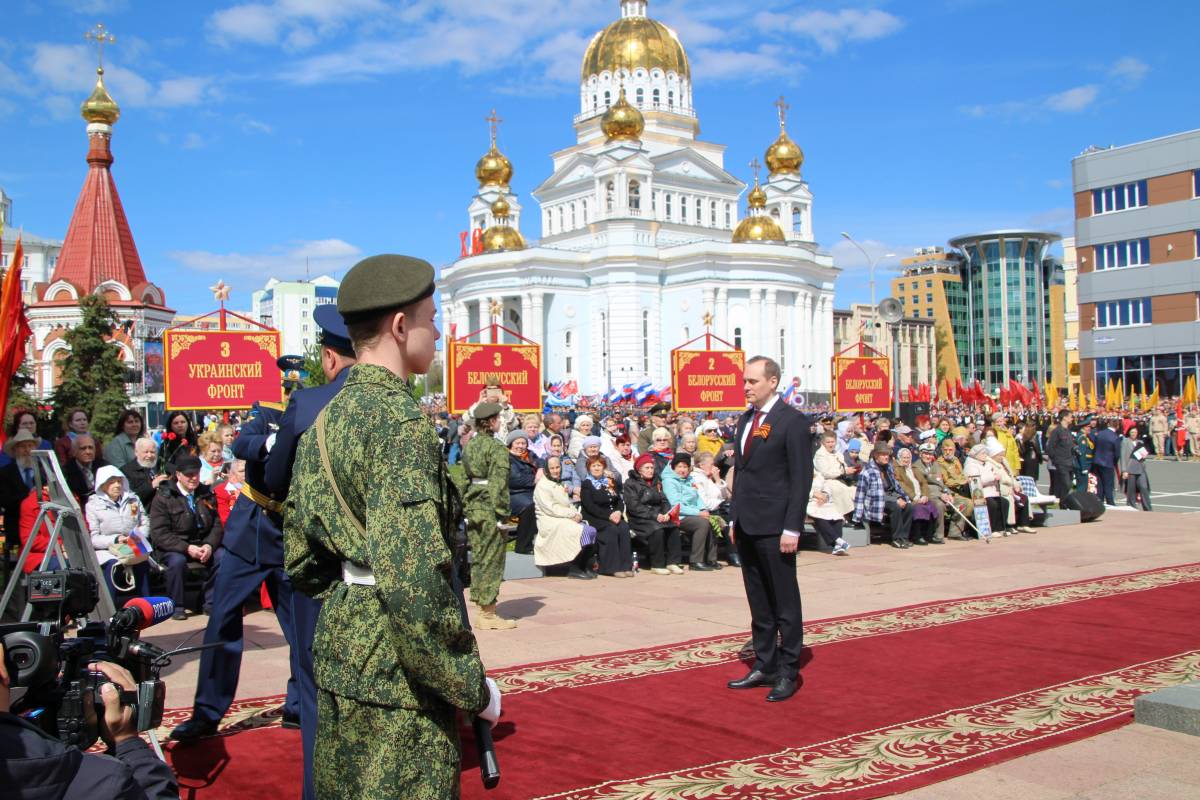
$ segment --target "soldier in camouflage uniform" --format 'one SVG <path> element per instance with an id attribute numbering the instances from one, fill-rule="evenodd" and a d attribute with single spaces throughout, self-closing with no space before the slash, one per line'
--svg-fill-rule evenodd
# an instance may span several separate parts
<path id="1" fill-rule="evenodd" d="M 315 679 L 318 687 L 318 728 L 313 762 L 317 798 L 394 798 L 440 800 L 459 797 L 460 750 L 455 709 L 479 714 L 494 723 L 499 714 L 499 692 L 485 675 L 474 637 L 465 626 L 451 579 L 453 556 L 448 541 L 447 482 L 439 438 L 409 390 L 408 377 L 427 371 L 439 334 L 434 324 L 433 269 L 427 262 L 400 256 L 372 256 L 352 268 L 339 288 L 338 303 L 358 357 L 342 390 L 325 408 L 310 434 L 301 438 L 285 510 L 285 567 L 297 590 L 324 599 L 313 646 Z"/>
<path id="2" fill-rule="evenodd" d="M 495 609 L 505 565 L 506 553 L 505 531 L 497 525 L 506 525 L 510 513 L 508 483 L 510 461 L 508 451 L 493 435 L 501 423 L 501 406 L 494 403 L 480 403 L 474 409 L 480 433 L 469 441 L 463 455 L 463 466 L 469 481 L 464 498 L 468 537 L 472 552 L 471 575 L 471 599 L 482 608 L 476 627 L 499 630 L 516 628 L 516 621 L 498 616 Z"/>

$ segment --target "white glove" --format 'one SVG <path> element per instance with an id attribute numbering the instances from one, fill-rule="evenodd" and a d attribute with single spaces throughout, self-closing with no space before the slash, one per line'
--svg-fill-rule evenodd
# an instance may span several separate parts
<path id="1" fill-rule="evenodd" d="M 267 439 L 264 446 L 267 453 L 269 453 L 273 447 L 276 439 L 276 434 L 272 433 Z"/>
<path id="2" fill-rule="evenodd" d="M 501 714 L 501 693 L 495 681 L 489 677 L 485 677 L 485 682 L 489 690 L 490 697 L 488 706 L 484 710 L 480 712 L 478 716 L 495 726 Z"/>

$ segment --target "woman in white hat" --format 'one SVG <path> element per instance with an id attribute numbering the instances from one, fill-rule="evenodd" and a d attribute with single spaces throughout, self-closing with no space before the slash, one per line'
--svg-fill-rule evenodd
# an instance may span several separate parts
<path id="1" fill-rule="evenodd" d="M 109 465 L 100 468 L 97 473 L 95 493 L 90 496 L 85 507 L 85 514 L 93 546 L 112 595 L 136 591 L 141 597 L 149 594 L 149 569 L 144 557 L 137 559 L 150 551 L 148 517 L 137 495 L 130 491 L 127 478 L 118 468 Z M 121 564 L 123 560 L 138 563 Z"/>

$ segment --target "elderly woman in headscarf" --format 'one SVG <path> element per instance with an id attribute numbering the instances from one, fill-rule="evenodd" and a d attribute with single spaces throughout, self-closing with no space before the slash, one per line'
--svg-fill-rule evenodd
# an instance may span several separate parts
<path id="1" fill-rule="evenodd" d="M 594 455 L 587 460 L 582 486 L 581 509 L 585 520 L 596 529 L 597 558 L 600 574 L 621 578 L 633 577 L 632 564 L 631 531 L 623 516 L 624 506 L 620 486 L 614 477 L 608 474 L 608 463 L 603 455 Z"/>
<path id="2" fill-rule="evenodd" d="M 1002 534 L 1008 527 L 1007 519 L 1009 514 L 1009 501 L 1000 495 L 1000 486 L 1001 478 L 997 467 L 989 455 L 987 444 L 978 444 L 970 449 L 963 473 L 969 482 L 975 507 L 986 503 L 991 530 L 993 534 Z"/>
<path id="3" fill-rule="evenodd" d="M 567 443 L 567 453 L 570 457 L 579 461 L 584 439 L 592 435 L 594 422 L 590 416 L 584 415 L 580 415 L 576 419 L 571 431 L 569 439 Z"/>
<path id="4" fill-rule="evenodd" d="M 562 466 L 562 483 L 567 489 L 573 501 L 579 501 L 580 495 L 582 469 L 578 467 L 575 460 L 566 455 L 563 437 L 559 434 L 551 434 L 546 440 L 546 457 L 554 456 L 559 458 Z"/>
<path id="5" fill-rule="evenodd" d="M 913 468 L 913 451 L 902 446 L 895 451 L 895 464 L 894 471 L 896 479 L 904 491 L 913 500 L 913 525 L 911 542 L 916 545 L 935 544 L 943 544 L 944 540 L 937 528 L 941 516 L 938 507 L 931 500 L 929 487 L 921 473 Z"/>
<path id="6" fill-rule="evenodd" d="M 1004 535 L 1011 535 L 1019 533 L 1037 533 L 1029 524 L 1030 520 L 1028 501 L 1022 492 L 1018 478 L 1009 465 L 1007 448 L 993 436 L 985 440 L 989 456 L 995 465 L 1000 478 L 1000 495 L 1010 503 L 1006 516 L 1007 528 Z"/>
<path id="7" fill-rule="evenodd" d="M 521 428 L 508 433 L 505 440 L 509 450 L 509 484 L 510 514 L 518 520 L 515 546 L 516 552 L 528 554 L 531 550 L 536 530 L 536 522 L 533 507 L 533 495 L 536 479 L 541 466 L 539 461 L 528 451 L 528 436 Z"/>
<path id="8" fill-rule="evenodd" d="M 831 430 L 827 430 L 820 436 L 820 444 L 814 456 L 814 479 L 818 476 L 823 479 L 824 491 L 829 494 L 832 507 L 843 517 L 853 511 L 855 488 L 845 481 L 856 481 L 859 467 L 851 468 L 847 466 L 842 454 L 837 451 L 837 435 Z"/>
<path id="9" fill-rule="evenodd" d="M 568 577 L 578 579 L 595 579 L 597 574 L 590 569 L 594 550 L 596 528 L 584 524 L 582 515 L 571 502 L 565 487 L 561 484 L 561 459 L 551 456 L 533 491 L 533 504 L 536 511 L 537 533 L 533 543 L 534 560 L 537 566 L 546 567 L 568 564 Z"/>

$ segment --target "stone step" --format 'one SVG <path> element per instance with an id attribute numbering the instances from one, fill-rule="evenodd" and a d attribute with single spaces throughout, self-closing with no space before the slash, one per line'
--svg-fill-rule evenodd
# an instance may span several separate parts
<path id="1" fill-rule="evenodd" d="M 1200 737 L 1200 681 L 1163 689 L 1140 696 L 1135 701 L 1135 722 Z"/>

